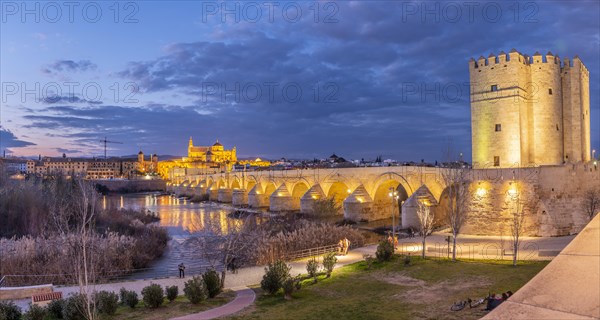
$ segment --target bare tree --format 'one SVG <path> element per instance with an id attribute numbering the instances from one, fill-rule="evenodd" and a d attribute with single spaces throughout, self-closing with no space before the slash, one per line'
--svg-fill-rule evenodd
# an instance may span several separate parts
<path id="1" fill-rule="evenodd" d="M 589 219 L 592 220 L 596 214 L 600 211 L 600 190 L 591 188 L 586 191 L 584 195 L 583 208 Z"/>
<path id="2" fill-rule="evenodd" d="M 74 179 L 69 181 L 63 180 L 57 180 L 52 184 L 54 189 L 50 195 L 56 199 L 50 205 L 51 219 L 56 230 L 66 238 L 73 256 L 65 258 L 71 261 L 71 274 L 79 286 L 79 292 L 83 298 L 82 312 L 87 320 L 92 320 L 98 317 L 94 296 L 95 292 L 96 272 L 96 262 L 92 253 L 96 237 L 94 227 L 94 223 L 98 213 L 99 195 L 91 183 L 81 179 Z"/>
<path id="3" fill-rule="evenodd" d="M 520 241 L 520 237 L 523 231 L 525 224 L 525 204 L 524 204 L 519 191 L 511 189 L 509 192 L 510 224 L 510 228 L 512 241 L 513 257 L 513 266 L 516 266 L 517 264 L 518 253 Z"/>
<path id="4" fill-rule="evenodd" d="M 456 261 L 456 241 L 462 227 L 467 219 L 468 211 L 468 204 L 470 195 L 469 188 L 469 172 L 468 168 L 458 167 L 456 168 L 447 168 L 442 171 L 442 178 L 446 186 L 446 201 L 445 205 L 446 213 L 446 222 L 450 228 L 453 236 L 452 253 L 452 261 Z"/>
<path id="5" fill-rule="evenodd" d="M 254 238 L 258 235 L 253 232 L 253 228 L 256 224 L 253 216 L 249 215 L 242 219 L 234 221 L 230 219 L 221 220 L 222 225 L 212 220 L 204 221 L 203 226 L 200 231 L 195 233 L 188 241 L 197 246 L 202 255 L 215 270 L 221 269 L 221 288 L 224 288 L 228 265 L 232 264 L 235 258 L 235 265 L 240 266 L 246 263 L 251 258 L 252 250 L 248 250 L 254 243 Z"/>
<path id="6" fill-rule="evenodd" d="M 426 239 L 428 235 L 432 232 L 434 224 L 434 216 L 429 205 L 427 205 L 425 201 L 418 201 L 417 214 L 419 222 L 421 235 L 422 239 L 422 258 L 425 258 Z"/>
<path id="7" fill-rule="evenodd" d="M 95 291 L 96 271 L 94 257 L 90 251 L 94 246 L 93 242 L 95 238 L 94 222 L 98 213 L 98 209 L 99 195 L 91 182 L 80 179 L 74 181 L 76 184 L 76 192 L 78 201 L 75 202 L 75 209 L 74 211 L 76 224 L 74 230 L 79 242 L 76 246 L 76 258 L 75 262 L 80 292 L 83 296 L 85 301 L 84 308 L 84 312 L 88 320 L 97 319 L 97 314 L 96 303 L 94 297 Z"/>

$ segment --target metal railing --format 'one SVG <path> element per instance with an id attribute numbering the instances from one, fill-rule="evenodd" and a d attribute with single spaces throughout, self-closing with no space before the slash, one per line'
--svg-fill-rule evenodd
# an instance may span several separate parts
<path id="1" fill-rule="evenodd" d="M 178 269 L 174 268 L 165 269 L 147 268 L 138 268 L 140 269 L 118 270 L 106 271 L 97 276 L 97 283 L 110 283 L 127 281 L 159 279 L 178 276 Z M 77 275 L 73 273 L 63 273 L 59 274 L 20 274 L 4 275 L 0 280 L 0 287 L 7 286 L 23 286 L 44 284 L 52 282 L 60 283 L 60 285 L 74 285 Z M 195 265 L 191 266 L 187 265 L 185 271 L 186 276 L 193 276 L 201 274 L 214 267 L 207 264 L 203 265 Z M 216 271 L 220 271 L 224 268 L 221 266 L 216 266 Z"/>
<path id="2" fill-rule="evenodd" d="M 282 256 L 282 260 L 289 261 L 297 260 L 299 259 L 318 256 L 333 252 L 338 252 L 339 247 L 337 243 L 332 245 L 323 246 L 319 247 L 311 248 L 285 253 Z"/>

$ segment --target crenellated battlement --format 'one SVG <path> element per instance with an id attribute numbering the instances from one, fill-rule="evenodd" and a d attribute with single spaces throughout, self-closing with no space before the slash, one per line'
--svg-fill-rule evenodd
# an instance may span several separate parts
<path id="1" fill-rule="evenodd" d="M 507 64 L 517 63 L 530 66 L 530 65 L 543 64 L 553 64 L 559 66 L 560 69 L 567 68 L 565 69 L 573 68 L 575 64 L 579 67 L 583 67 L 587 72 L 587 68 L 581 63 L 581 61 L 577 55 L 572 60 L 567 57 L 561 59 L 558 55 L 554 55 L 550 50 L 546 55 L 542 55 L 539 51 L 531 56 L 519 52 L 513 48 L 508 54 L 502 51 L 497 55 L 490 53 L 487 58 L 481 55 L 478 59 L 470 58 L 469 63 L 470 67 L 476 69 L 488 67 L 493 67 L 502 64 L 502 65 Z"/>

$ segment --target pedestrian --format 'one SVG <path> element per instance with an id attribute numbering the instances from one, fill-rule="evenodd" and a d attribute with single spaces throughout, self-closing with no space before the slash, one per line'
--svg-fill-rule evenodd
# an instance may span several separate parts
<path id="1" fill-rule="evenodd" d="M 345 236 L 344 241 L 344 253 L 342 254 L 347 255 L 348 250 L 350 245 L 350 242 Z"/>
<path id="2" fill-rule="evenodd" d="M 340 239 L 338 243 L 338 254 L 343 254 L 344 250 L 343 247 L 344 249 L 344 243 L 343 239 Z"/>
<path id="3" fill-rule="evenodd" d="M 185 276 L 185 265 L 182 263 L 180 263 L 179 266 L 179 278 L 184 278 Z"/>

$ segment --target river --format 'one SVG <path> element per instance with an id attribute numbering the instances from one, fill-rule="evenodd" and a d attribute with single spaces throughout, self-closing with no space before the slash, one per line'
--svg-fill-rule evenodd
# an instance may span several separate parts
<path id="1" fill-rule="evenodd" d="M 160 218 L 160 226 L 166 228 L 171 238 L 163 256 L 154 262 L 146 269 L 130 275 L 126 279 L 143 279 L 172 276 L 178 276 L 178 265 L 183 262 L 186 267 L 186 275 L 197 274 L 204 271 L 208 267 L 208 263 L 197 250 L 185 242 L 190 237 L 191 233 L 203 230 L 209 223 L 227 233 L 227 227 L 241 222 L 237 219 L 228 216 L 234 209 L 230 206 L 212 202 L 192 203 L 189 200 L 172 196 L 152 193 L 138 194 L 113 195 L 105 196 L 102 201 L 104 208 L 113 207 L 135 209 L 147 209 L 157 214 Z"/>

